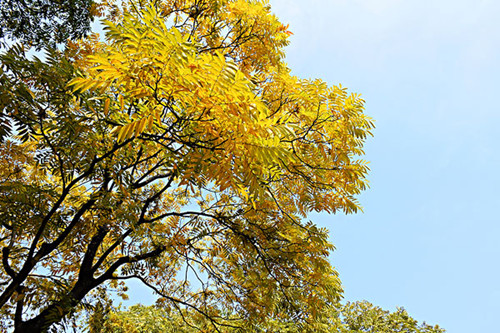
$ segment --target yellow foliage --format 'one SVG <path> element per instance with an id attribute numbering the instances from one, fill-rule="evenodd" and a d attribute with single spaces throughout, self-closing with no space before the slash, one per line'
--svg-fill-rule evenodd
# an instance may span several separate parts
<path id="1" fill-rule="evenodd" d="M 8 258 L 15 270 L 35 271 L 38 264 L 62 281 L 30 277 L 32 304 L 73 302 L 77 290 L 82 298 L 99 285 L 117 289 L 119 296 L 127 297 L 118 280 L 138 278 L 162 297 L 161 306 L 168 308 L 194 307 L 200 316 L 214 318 L 213 325 L 260 327 L 267 320 L 293 319 L 310 331 L 318 331 L 327 309 L 337 304 L 342 294 L 339 278 L 327 259 L 334 246 L 328 242 L 328 232 L 303 219 L 312 211 L 353 213 L 361 209 L 355 197 L 367 187 L 368 164 L 360 158 L 365 140 L 371 133 L 373 121 L 363 113 L 364 99 L 340 86 L 328 86 L 324 81 L 295 78 L 282 60 L 290 32 L 272 13 L 267 1 L 239 0 L 125 1 L 121 9 L 112 4 L 113 14 L 105 24 L 106 41 L 94 35 L 85 40 L 69 43 L 64 61 L 51 60 L 59 70 L 48 69 L 59 94 L 55 100 L 42 75 L 29 86 L 37 93 L 23 95 L 36 100 L 45 113 L 40 114 L 20 108 L 10 117 L 22 121 L 25 144 L 4 146 L 10 165 L 19 165 L 17 173 L 0 170 L 1 184 L 7 185 L 0 203 L 7 228 L 1 230 L 2 246 L 12 239 L 15 255 Z M 10 299 L 0 295 L 0 307 Z"/>

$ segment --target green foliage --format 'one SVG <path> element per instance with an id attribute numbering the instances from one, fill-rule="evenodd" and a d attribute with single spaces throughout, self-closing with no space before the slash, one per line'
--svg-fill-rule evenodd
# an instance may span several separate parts
<path id="1" fill-rule="evenodd" d="M 445 330 L 436 325 L 432 326 L 425 323 L 420 324 L 408 314 L 404 308 L 399 308 L 394 312 L 390 312 L 373 305 L 369 302 L 363 301 L 364 302 L 347 303 L 343 308 L 341 314 L 344 325 L 341 330 L 342 333 L 402 333 L 443 333 Z"/>
<path id="2" fill-rule="evenodd" d="M 128 310 L 119 312 L 110 312 L 106 318 L 101 323 L 102 327 L 90 329 L 90 333 L 189 333 L 200 330 L 194 329 L 186 324 L 180 315 L 170 314 L 161 308 L 153 307 L 146 307 L 139 305 L 128 307 Z"/>
<path id="3" fill-rule="evenodd" d="M 9 137 L 14 137 L 13 128 L 17 133 L 16 138 L 23 142 L 33 139 L 33 134 L 40 125 L 39 119 L 46 119 L 48 111 L 67 108 L 69 102 L 73 97 L 66 88 L 66 84 L 74 75 L 74 68 L 62 53 L 50 48 L 46 49 L 46 61 L 42 61 L 37 56 L 30 60 L 26 56 L 26 49 L 20 44 L 16 44 L 0 55 L 1 66 L 0 71 L 0 141 L 4 141 Z"/>
<path id="4" fill-rule="evenodd" d="M 300 327 L 293 323 L 287 323 L 275 321 L 269 321 L 261 323 L 257 326 L 245 327 L 245 325 L 238 327 L 222 326 L 214 326 L 209 318 L 197 316 L 195 312 L 191 311 L 176 311 L 168 312 L 163 309 L 153 306 L 134 305 L 123 311 L 115 309 L 102 318 L 99 324 L 90 329 L 90 333 L 189 333 L 210 332 L 233 333 L 242 333 L 247 332 L 262 333 L 267 332 L 294 333 L 303 331 Z"/>
<path id="5" fill-rule="evenodd" d="M 39 49 L 46 45 L 55 46 L 55 43 L 65 43 L 68 38 L 76 39 L 84 36 L 90 31 L 90 24 L 95 14 L 95 5 L 93 0 L 60 0 L 56 1 L 40 0 L 0 0 L 0 39 L 7 39 L 20 41 L 28 45 L 32 45 Z"/>
<path id="6" fill-rule="evenodd" d="M 366 301 L 360 302 L 349 302 L 337 310 L 332 311 L 325 331 L 329 332 L 352 333 L 445 333 L 444 329 L 424 323 L 420 324 L 407 313 L 403 308 L 398 308 L 394 313 L 384 310 Z M 107 316 L 103 318 L 99 328 L 91 333 L 147 333 L 174 332 L 185 333 L 208 332 L 214 331 L 205 318 L 194 322 L 193 312 L 185 312 L 181 315 L 175 312 L 168 313 L 154 306 L 149 307 L 136 305 L 125 311 L 116 310 L 109 312 Z M 244 328 L 246 327 L 234 328 L 227 327 L 219 328 L 221 333 L 256 332 L 296 333 L 305 332 L 302 327 L 293 322 L 287 322 L 265 321 L 258 327 Z M 189 323 L 197 325 L 192 328 Z"/>

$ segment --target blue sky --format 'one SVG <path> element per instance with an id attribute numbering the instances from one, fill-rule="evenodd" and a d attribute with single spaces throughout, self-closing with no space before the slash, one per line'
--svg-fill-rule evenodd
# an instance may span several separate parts
<path id="1" fill-rule="evenodd" d="M 271 0 L 272 9 L 294 34 L 287 50 L 287 61 L 294 74 L 302 77 L 321 78 L 331 84 L 341 83 L 352 91 L 361 93 L 366 101 L 366 113 L 376 120 L 375 135 L 366 146 L 366 159 L 371 161 L 371 188 L 360 197 L 365 213 L 356 215 L 312 215 L 311 220 L 330 228 L 331 238 L 337 248 L 331 259 L 343 282 L 346 300 L 368 300 L 387 309 L 403 306 L 417 319 L 440 325 L 452 333 L 494 332 L 500 310 L 500 227 L 497 209 L 500 205 L 500 152 L 498 134 L 500 112 L 497 100 L 500 74 L 500 2 L 485 0 L 308 0 Z"/>

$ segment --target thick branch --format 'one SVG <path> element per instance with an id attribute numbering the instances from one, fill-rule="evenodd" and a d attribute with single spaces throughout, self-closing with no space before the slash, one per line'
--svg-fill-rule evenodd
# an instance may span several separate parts
<path id="1" fill-rule="evenodd" d="M 119 267 L 120 268 L 123 264 L 133 263 L 150 258 L 156 257 L 166 250 L 166 246 L 161 246 L 149 252 L 135 256 L 126 256 L 118 258 L 100 277 L 96 279 L 96 283 L 99 284 L 103 283 L 105 281 L 113 278 L 113 275 Z"/>
<path id="2" fill-rule="evenodd" d="M 102 242 L 108 233 L 110 229 L 106 226 L 100 226 L 96 234 L 92 238 L 88 246 L 80 268 L 79 279 L 83 279 L 87 275 L 93 277 L 92 264 L 94 260 L 97 251 Z"/>
<path id="3" fill-rule="evenodd" d="M 4 247 L 2 250 L 2 262 L 4 269 L 9 276 L 14 279 L 17 275 L 17 273 L 11 268 L 9 263 L 8 261 L 10 252 L 10 248 L 8 247 Z"/>

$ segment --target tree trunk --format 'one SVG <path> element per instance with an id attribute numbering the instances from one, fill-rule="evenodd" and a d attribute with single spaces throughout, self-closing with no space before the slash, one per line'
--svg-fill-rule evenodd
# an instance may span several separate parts
<path id="1" fill-rule="evenodd" d="M 16 323 L 15 326 L 14 333 L 42 333 L 47 331 L 52 324 L 60 322 L 85 296 L 89 292 L 96 286 L 95 282 L 93 278 L 78 281 L 70 292 L 62 299 L 50 305 L 36 316 L 33 318 L 23 322 Z"/>

